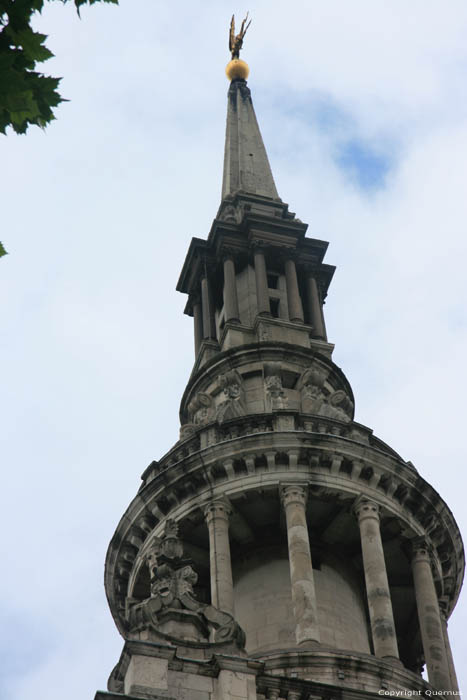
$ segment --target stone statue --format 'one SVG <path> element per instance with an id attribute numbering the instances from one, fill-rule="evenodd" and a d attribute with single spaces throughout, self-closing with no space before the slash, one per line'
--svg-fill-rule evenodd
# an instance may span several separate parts
<path id="1" fill-rule="evenodd" d="M 247 30 L 251 23 L 251 19 L 246 25 L 248 18 L 248 11 L 245 18 L 242 22 L 239 34 L 235 35 L 235 20 L 233 14 L 230 25 L 229 40 L 229 49 L 231 52 L 232 59 L 238 59 L 240 54 L 241 49 L 243 44 L 243 39 L 245 35 Z"/>
<path id="2" fill-rule="evenodd" d="M 186 645 L 190 643 L 212 645 L 221 644 L 243 649 L 245 641 L 245 636 L 242 630 L 231 615 L 218 609 L 211 605 L 203 604 L 196 599 L 193 588 L 199 579 L 190 560 L 183 557 L 183 545 L 178 536 L 178 528 L 175 521 L 169 519 L 166 523 L 164 536 L 154 541 L 147 557 L 150 574 L 150 597 L 130 606 L 128 616 L 130 635 L 136 636 L 142 633 L 154 640 L 164 640 Z"/>

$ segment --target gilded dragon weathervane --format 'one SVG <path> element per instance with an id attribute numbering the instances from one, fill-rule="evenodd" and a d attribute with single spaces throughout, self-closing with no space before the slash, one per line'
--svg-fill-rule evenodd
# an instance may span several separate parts
<path id="1" fill-rule="evenodd" d="M 245 35 L 247 30 L 251 23 L 251 19 L 246 25 L 248 18 L 248 11 L 241 25 L 240 32 L 235 36 L 235 19 L 233 14 L 230 25 L 229 42 L 229 49 L 231 52 L 232 59 L 238 59 L 240 54 L 241 49 L 243 44 L 243 39 Z"/>

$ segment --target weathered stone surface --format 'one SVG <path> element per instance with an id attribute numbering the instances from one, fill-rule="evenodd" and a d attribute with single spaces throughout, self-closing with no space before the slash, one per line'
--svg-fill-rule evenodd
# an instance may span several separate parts
<path id="1" fill-rule="evenodd" d="M 211 597 L 213 605 L 234 615 L 234 600 L 229 537 L 229 519 L 231 512 L 228 502 L 224 499 L 209 501 L 204 510 L 209 531 L 210 551 L 211 591 Z"/>
<path id="2" fill-rule="evenodd" d="M 412 566 L 416 599 L 423 646 L 429 680 L 436 689 L 443 691 L 454 691 L 449 665 L 437 595 L 432 574 L 429 548 L 425 540 L 419 538 L 413 541 L 413 547 Z"/>
<path id="3" fill-rule="evenodd" d="M 292 602 L 294 613 L 296 637 L 297 644 L 301 644 L 320 641 L 316 596 L 314 582 L 308 533 L 305 508 L 306 498 L 306 491 L 300 484 L 292 484 L 282 486 L 281 495 L 286 515 Z"/>
<path id="4" fill-rule="evenodd" d="M 359 523 L 364 571 L 373 642 L 375 655 L 379 657 L 399 658 L 392 606 L 380 529 L 379 507 L 377 503 L 365 497 L 359 497 L 354 506 Z"/>
<path id="5" fill-rule="evenodd" d="M 133 638 L 161 639 L 190 645 L 190 643 L 207 645 L 211 642 L 223 644 L 230 644 L 239 649 L 244 649 L 244 634 L 229 612 L 222 611 L 211 605 L 207 605 L 197 601 L 194 595 L 193 586 L 197 583 L 198 577 L 191 564 L 190 560 L 183 558 L 183 546 L 178 536 L 178 528 L 174 520 L 167 520 L 163 539 L 154 540 L 152 548 L 147 555 L 151 580 L 151 596 L 139 603 L 130 603 L 128 612 L 129 632 Z M 223 595 L 219 596 L 219 602 L 223 604 L 225 597 L 225 579 L 222 566 L 217 569 L 219 589 Z M 230 568 L 230 555 L 223 558 Z M 218 542 L 223 542 L 221 537 Z"/>

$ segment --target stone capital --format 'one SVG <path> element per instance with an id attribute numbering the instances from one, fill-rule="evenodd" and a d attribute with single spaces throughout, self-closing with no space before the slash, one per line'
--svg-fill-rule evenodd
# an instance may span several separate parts
<path id="1" fill-rule="evenodd" d="M 294 248 L 285 247 L 285 248 L 281 250 L 280 256 L 284 262 L 290 261 L 295 263 L 299 262 L 300 258 L 300 254 L 298 250 Z"/>
<path id="2" fill-rule="evenodd" d="M 289 484 L 285 483 L 280 484 L 280 495 L 282 503 L 285 508 L 292 503 L 296 503 L 305 507 L 307 499 L 308 491 L 307 484 L 303 482 Z"/>
<path id="3" fill-rule="evenodd" d="M 232 247 L 227 246 L 223 246 L 220 252 L 222 262 L 225 262 L 230 260 L 233 261 L 239 252 L 239 250 Z"/>
<path id="4" fill-rule="evenodd" d="M 258 239 L 253 239 L 250 244 L 250 247 L 254 254 L 256 253 L 260 253 L 264 254 L 269 247 L 269 246 L 264 240 Z"/>
<path id="5" fill-rule="evenodd" d="M 355 501 L 352 509 L 360 523 L 363 519 L 371 518 L 377 520 L 379 523 L 381 507 L 377 502 L 366 496 L 360 494 Z"/>
<path id="6" fill-rule="evenodd" d="M 300 262 L 300 267 L 303 272 L 305 272 L 308 277 L 313 277 L 316 281 L 318 273 L 316 267 L 317 266 L 310 262 L 303 262 L 305 263 Z"/>
<path id="7" fill-rule="evenodd" d="M 215 271 L 216 267 L 216 263 L 212 258 L 207 256 L 203 256 L 201 260 L 200 279 L 206 279 L 210 277 Z"/>
<path id="8" fill-rule="evenodd" d="M 411 546 L 412 561 L 421 561 L 425 560 L 431 563 L 432 546 L 428 542 L 426 538 L 422 536 L 418 537 L 412 538 L 410 542 Z"/>
<path id="9" fill-rule="evenodd" d="M 204 507 L 204 514 L 208 525 L 215 520 L 224 520 L 228 525 L 230 517 L 232 513 L 232 509 L 228 500 L 220 497 L 209 502 Z"/>

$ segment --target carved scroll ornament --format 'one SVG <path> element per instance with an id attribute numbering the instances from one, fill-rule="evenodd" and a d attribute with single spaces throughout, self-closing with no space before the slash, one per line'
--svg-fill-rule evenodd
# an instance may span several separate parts
<path id="1" fill-rule="evenodd" d="M 129 607 L 128 619 L 131 636 L 143 632 L 152 633 L 155 637 L 188 645 L 192 642 L 210 644 L 232 644 L 238 648 L 243 649 L 245 641 L 245 636 L 242 630 L 231 615 L 212 606 L 202 603 L 196 599 L 193 588 L 199 579 L 190 560 L 183 557 L 183 544 L 178 537 L 177 526 L 173 520 L 167 520 L 164 537 L 155 541 L 147 556 L 147 561 L 150 572 L 150 597 Z"/>

